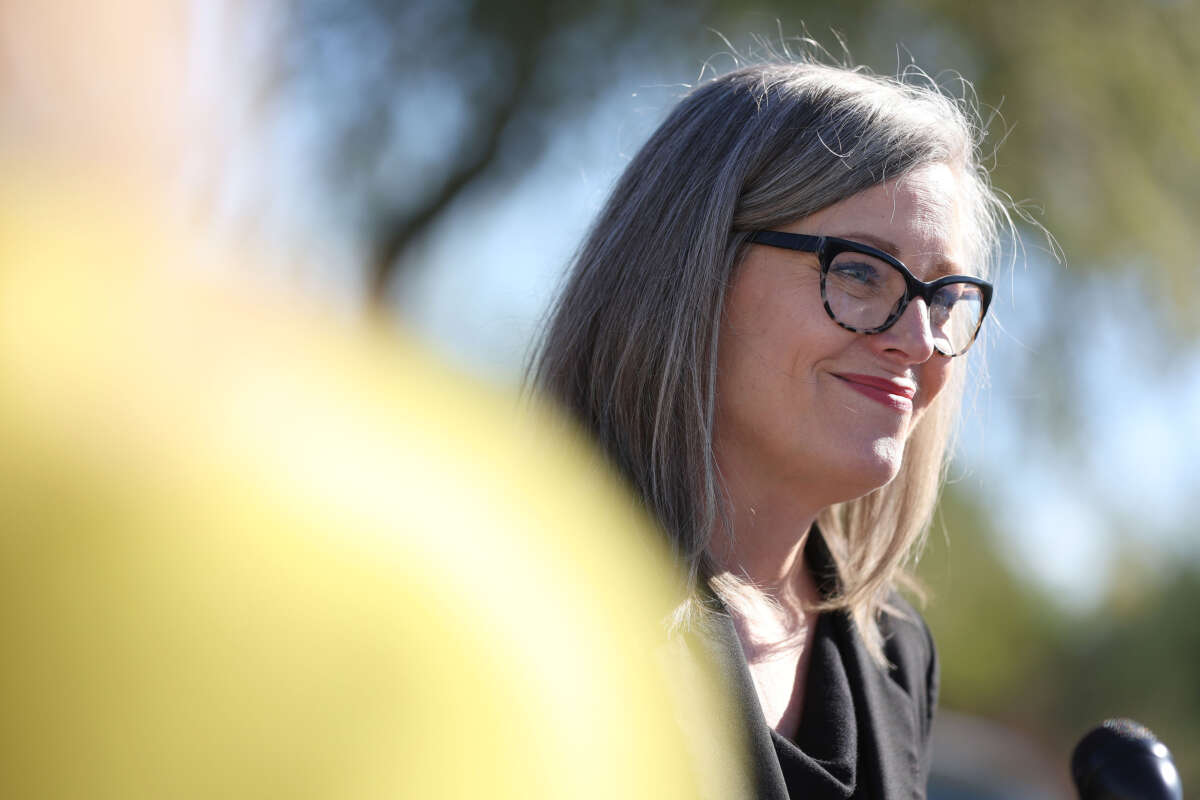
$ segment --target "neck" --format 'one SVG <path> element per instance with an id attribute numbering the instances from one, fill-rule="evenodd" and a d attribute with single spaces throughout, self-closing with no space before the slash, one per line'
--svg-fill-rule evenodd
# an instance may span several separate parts
<path id="1" fill-rule="evenodd" d="M 804 653 L 816 615 L 811 609 L 820 599 L 816 584 L 806 564 L 804 553 L 816 514 L 801 511 L 795 504 L 765 496 L 753 502 L 738 499 L 737 493 L 730 491 L 733 537 L 715 536 L 712 555 L 718 567 L 716 578 L 722 583 L 722 598 L 731 612 L 748 664 L 772 662 L 783 656 L 793 657 Z"/>
<path id="2" fill-rule="evenodd" d="M 798 610 L 811 598 L 811 580 L 804 560 L 804 549 L 818 510 L 798 502 L 798 494 L 785 484 L 773 487 L 753 486 L 733 480 L 725 484 L 730 503 L 731 537 L 720 533 L 713 537 L 712 556 L 718 567 L 718 576 L 724 574 L 745 581 L 777 603 Z M 724 471 L 725 475 L 738 474 Z"/>

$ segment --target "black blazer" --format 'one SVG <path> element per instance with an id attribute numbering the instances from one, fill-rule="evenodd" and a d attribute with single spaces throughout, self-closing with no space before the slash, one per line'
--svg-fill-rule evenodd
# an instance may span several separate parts
<path id="1" fill-rule="evenodd" d="M 827 612 L 819 617 L 806 684 L 803 717 L 795 743 L 776 734 L 765 721 L 736 631 L 728 614 L 718 614 L 706 634 L 707 648 L 735 699 L 748 732 L 750 764 L 757 799 L 778 800 L 871 798 L 877 800 L 925 798 L 931 758 L 930 739 L 938 686 L 938 663 L 930 632 L 918 613 L 898 595 L 891 602 L 905 617 L 886 613 L 881 621 L 889 670 L 873 661 L 847 615 Z M 833 562 L 816 530 L 805 551 L 814 574 L 825 577 L 824 588 L 828 591 Z"/>

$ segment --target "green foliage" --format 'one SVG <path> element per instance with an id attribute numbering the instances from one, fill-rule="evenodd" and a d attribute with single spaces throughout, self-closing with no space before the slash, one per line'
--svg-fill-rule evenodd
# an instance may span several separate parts
<path id="1" fill-rule="evenodd" d="M 1196 278 L 1200 233 L 1193 222 L 1200 216 L 1200 105 L 1194 77 L 1200 69 L 1200 46 L 1191 31 L 1200 30 L 1200 2 L 1137 3 L 1060 0 L 1051 3 L 1029 0 L 1000 4 L 970 4 L 942 0 L 934 4 L 965 40 L 969 53 L 985 55 L 975 79 L 983 102 L 999 104 L 1012 129 L 998 156 L 996 181 L 1018 197 L 1031 197 L 1046 208 L 1045 222 L 1062 243 L 1072 266 L 1144 271 L 1158 294 L 1175 313 L 1170 319 L 1186 334 L 1200 333 L 1190 309 L 1200 300 L 1200 282 Z"/>
<path id="2" fill-rule="evenodd" d="M 931 595 L 924 611 L 942 652 L 943 683 L 942 700 L 949 706 L 1015 722 L 1036 725 L 1039 709 L 1013 698 L 1030 698 L 1031 682 L 1037 682 L 1053 653 L 1051 644 L 1060 640 L 1065 623 L 1052 600 L 1008 564 L 986 516 L 963 494 L 952 489 L 945 494 L 919 572 Z"/>
<path id="3" fill-rule="evenodd" d="M 1021 729 L 1065 761 L 1079 736 L 1103 719 L 1118 716 L 1132 717 L 1151 728 L 1171 748 L 1186 785 L 1200 786 L 1200 679 L 1200 624 L 1194 610 L 1200 607 L 1200 568 L 1186 562 L 1169 570 L 1154 568 L 1131 552 L 1119 560 L 1121 567 L 1101 605 L 1086 612 L 1070 612 L 1048 594 L 1032 585 L 1003 553 L 985 514 L 969 497 L 953 489 L 946 494 L 919 573 L 932 593 L 924 612 L 938 642 L 943 668 L 942 703 L 947 707 L 992 718 Z"/>
<path id="4" fill-rule="evenodd" d="M 1200 679 L 1200 626 L 1194 612 L 1200 605 L 1200 571 L 1193 566 L 1169 571 L 1142 585 L 1141 595 L 1131 598 L 1115 593 L 1101 609 L 1078 622 L 1074 635 L 1068 638 L 1055 666 L 1060 683 L 1053 708 L 1060 732 L 1069 727 L 1082 731 L 1092 720 L 1107 716 L 1132 716 L 1152 728 L 1172 750 L 1186 786 L 1200 786 Z"/>

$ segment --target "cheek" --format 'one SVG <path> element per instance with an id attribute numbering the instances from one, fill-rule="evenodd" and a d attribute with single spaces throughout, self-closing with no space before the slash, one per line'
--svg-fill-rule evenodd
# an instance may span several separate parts
<path id="1" fill-rule="evenodd" d="M 791 371 L 796 349 L 795 340 L 804 333 L 797 321 L 798 312 L 794 305 L 793 290 L 760 279 L 762 274 L 754 269 L 754 264 L 748 264 L 727 297 L 719 335 L 718 356 L 718 389 L 723 378 L 735 385 L 738 392 L 765 392 Z"/>
<path id="2" fill-rule="evenodd" d="M 954 371 L 960 367 L 954 360 L 935 355 L 923 365 L 919 379 L 920 391 L 916 410 L 918 414 L 929 408 L 943 392 L 951 381 Z"/>

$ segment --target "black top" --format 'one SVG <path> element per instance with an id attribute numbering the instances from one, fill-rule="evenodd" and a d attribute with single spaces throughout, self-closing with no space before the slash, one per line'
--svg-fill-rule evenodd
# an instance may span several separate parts
<path id="1" fill-rule="evenodd" d="M 837 611 L 819 614 L 814 633 L 801 722 L 794 742 L 767 726 L 731 617 L 722 614 L 711 633 L 715 656 L 742 711 L 749 736 L 756 797 L 765 800 L 826 800 L 924 798 L 930 765 L 930 737 L 938 683 L 937 660 L 931 636 L 919 614 L 897 595 L 890 601 L 905 617 L 886 612 L 880 622 L 890 669 L 878 666 L 871 658 L 848 615 Z M 836 580 L 832 558 L 815 528 L 806 545 L 806 559 L 823 592 L 830 591 Z"/>

